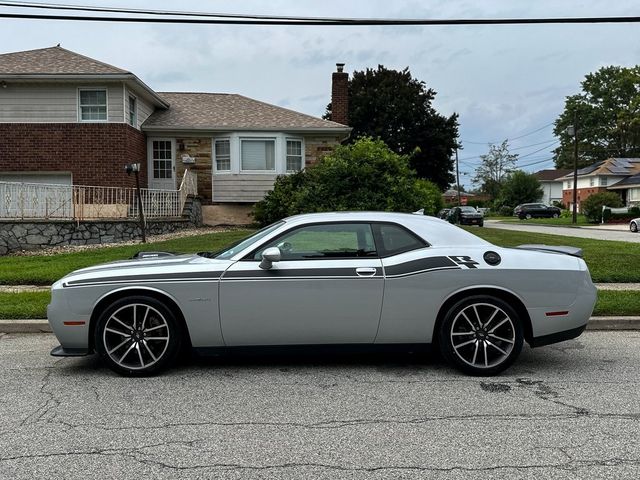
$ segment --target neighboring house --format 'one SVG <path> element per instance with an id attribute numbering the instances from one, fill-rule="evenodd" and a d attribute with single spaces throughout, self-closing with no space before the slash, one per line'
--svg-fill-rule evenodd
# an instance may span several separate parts
<path id="1" fill-rule="evenodd" d="M 542 197 L 538 200 L 547 205 L 551 205 L 554 201 L 561 202 L 563 201 L 563 181 L 558 178 L 568 174 L 573 171 L 569 169 L 548 169 L 539 171 L 534 174 L 539 181 L 543 191 Z"/>
<path id="2" fill-rule="evenodd" d="M 442 195 L 444 202 L 445 206 L 458 205 L 458 190 L 450 189 L 445 191 Z M 462 191 L 460 191 L 460 205 L 466 205 L 471 198 L 472 200 L 475 196 L 475 194 L 469 193 Z"/>
<path id="3" fill-rule="evenodd" d="M 297 171 L 312 163 L 347 137 L 351 129 L 346 126 L 348 74 L 342 71 L 342 63 L 333 75 L 332 102 L 337 105 L 333 118 L 341 123 L 328 121 L 235 94 L 203 93 L 157 93 L 132 73 L 59 47 L 48 48 L 0 55 L 0 181 L 20 181 L 42 183 L 108 186 L 132 186 L 133 178 L 125 175 L 124 164 L 141 163 L 141 184 L 150 188 L 173 189 L 178 187 L 185 168 L 197 173 L 199 193 L 205 205 L 250 205 L 263 198 L 277 176 Z"/>
<path id="4" fill-rule="evenodd" d="M 608 190 L 618 192 L 621 196 L 626 206 L 640 206 L 640 173 L 626 178 L 608 188 Z"/>
<path id="5" fill-rule="evenodd" d="M 619 183 L 640 173 L 640 158 L 609 158 L 578 170 L 577 195 L 577 206 L 580 211 L 580 203 L 593 194 L 605 191 L 615 191 L 620 194 L 624 202 L 628 205 L 632 198 L 636 198 L 639 192 L 635 186 Z M 557 179 L 563 181 L 563 203 L 571 210 L 573 205 L 573 171 Z"/>

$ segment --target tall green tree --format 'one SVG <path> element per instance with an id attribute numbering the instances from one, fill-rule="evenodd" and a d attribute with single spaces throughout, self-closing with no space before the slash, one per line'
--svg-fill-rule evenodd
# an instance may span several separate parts
<path id="1" fill-rule="evenodd" d="M 474 177 L 471 182 L 479 186 L 481 192 L 488 194 L 494 199 L 499 197 L 503 183 L 508 173 L 514 170 L 518 156 L 509 152 L 508 140 L 505 140 L 499 145 L 490 144 L 488 153 L 480 156 L 481 164 L 476 168 Z"/>
<path id="2" fill-rule="evenodd" d="M 567 126 L 575 124 L 578 130 L 579 152 L 579 166 L 585 166 L 610 157 L 640 157 L 640 66 L 631 67 L 607 66 L 587 75 L 581 85 L 581 93 L 567 97 L 564 110 L 555 122 L 554 134 L 559 138 L 561 144 L 555 151 L 555 163 L 557 168 L 573 168 L 574 160 L 574 139 L 566 133 Z"/>
<path id="3" fill-rule="evenodd" d="M 413 78 L 408 68 L 398 71 L 380 65 L 375 69 L 354 72 L 349 81 L 349 124 L 353 129 L 351 139 L 355 141 L 362 136 L 367 136 L 381 139 L 396 153 L 409 156 L 411 166 L 420 177 L 431 181 L 443 190 L 454 181 L 454 163 L 452 157 L 457 145 L 458 127 L 458 115 L 454 114 L 448 117 L 439 114 L 432 105 L 436 92 L 426 86 L 425 82 Z M 324 118 L 331 119 L 331 104 L 329 104 Z"/>
<path id="4" fill-rule="evenodd" d="M 523 203 L 530 203 L 539 201 L 542 198 L 543 192 L 540 182 L 534 174 L 529 174 L 520 170 L 516 170 L 508 175 L 504 181 L 500 195 L 500 199 L 503 205 L 514 206 Z"/>

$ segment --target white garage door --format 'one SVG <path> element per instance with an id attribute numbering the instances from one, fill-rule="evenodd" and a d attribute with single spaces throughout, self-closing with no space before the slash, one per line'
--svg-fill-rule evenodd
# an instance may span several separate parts
<path id="1" fill-rule="evenodd" d="M 0 218 L 71 218 L 73 214 L 72 192 L 68 186 L 72 185 L 71 173 L 22 173 L 0 172 Z"/>

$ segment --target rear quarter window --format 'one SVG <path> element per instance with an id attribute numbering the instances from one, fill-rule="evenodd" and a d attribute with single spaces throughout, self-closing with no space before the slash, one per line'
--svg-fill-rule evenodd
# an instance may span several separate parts
<path id="1" fill-rule="evenodd" d="M 393 224 L 372 224 L 379 255 L 383 257 L 395 255 L 429 246 L 427 242 L 405 228 L 399 225 Z"/>

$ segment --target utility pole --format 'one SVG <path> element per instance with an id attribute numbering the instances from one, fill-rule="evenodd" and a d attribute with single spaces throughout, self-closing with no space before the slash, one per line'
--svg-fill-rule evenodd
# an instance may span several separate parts
<path id="1" fill-rule="evenodd" d="M 578 136 L 577 119 L 577 115 L 574 115 L 574 124 L 567 127 L 566 132 L 568 135 L 573 137 L 574 141 L 574 160 L 573 183 L 573 188 L 572 223 L 575 224 L 577 223 L 577 193 L 578 171 Z"/>
<path id="2" fill-rule="evenodd" d="M 458 149 L 457 146 L 455 150 L 456 166 L 456 180 L 457 192 L 458 206 L 462 205 L 461 204 L 460 182 L 459 177 L 459 168 L 458 153 Z"/>

